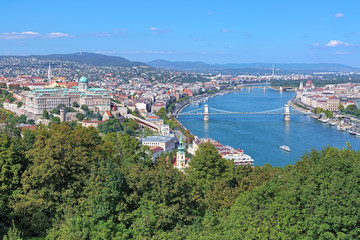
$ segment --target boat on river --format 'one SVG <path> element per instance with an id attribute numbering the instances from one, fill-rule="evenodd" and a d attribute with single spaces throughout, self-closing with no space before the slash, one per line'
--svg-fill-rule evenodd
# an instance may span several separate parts
<path id="1" fill-rule="evenodd" d="M 318 119 L 318 120 L 323 123 L 326 123 L 330 120 L 326 118 L 322 118 Z"/>
<path id="2" fill-rule="evenodd" d="M 335 125 L 339 124 L 339 121 L 334 120 L 336 121 L 332 120 L 331 120 L 327 122 L 330 124 L 328 125 L 333 126 L 337 126 Z"/>
<path id="3" fill-rule="evenodd" d="M 358 130 L 355 128 L 350 128 L 348 132 L 350 133 L 348 134 L 355 135 L 356 135 Z"/>
<path id="4" fill-rule="evenodd" d="M 338 125 L 337 127 L 337 131 L 345 132 L 347 129 L 346 127 L 342 125 Z"/>
<path id="5" fill-rule="evenodd" d="M 280 149 L 284 150 L 285 151 L 290 152 L 291 150 L 288 146 L 284 145 L 283 145 L 279 147 L 281 148 Z"/>

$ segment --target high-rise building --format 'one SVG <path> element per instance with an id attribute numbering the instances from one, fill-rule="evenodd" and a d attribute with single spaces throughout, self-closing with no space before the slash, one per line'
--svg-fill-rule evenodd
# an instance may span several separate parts
<path id="1" fill-rule="evenodd" d="M 48 83 L 50 86 L 51 82 L 51 67 L 49 62 L 48 73 Z"/>

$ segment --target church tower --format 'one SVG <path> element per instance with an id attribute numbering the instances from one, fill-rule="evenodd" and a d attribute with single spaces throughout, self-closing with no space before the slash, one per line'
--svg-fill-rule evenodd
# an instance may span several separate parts
<path id="1" fill-rule="evenodd" d="M 179 144 L 176 160 L 177 165 L 176 166 L 179 170 L 183 170 L 186 166 L 186 161 L 184 149 L 183 144 L 181 136 L 180 139 Z"/>
<path id="2" fill-rule="evenodd" d="M 82 92 L 86 92 L 88 89 L 88 81 L 86 77 L 81 77 L 78 83 L 78 90 Z"/>

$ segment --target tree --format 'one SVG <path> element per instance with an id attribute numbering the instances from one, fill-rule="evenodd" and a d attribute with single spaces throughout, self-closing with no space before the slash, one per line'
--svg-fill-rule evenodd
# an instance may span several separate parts
<path id="1" fill-rule="evenodd" d="M 23 104 L 23 102 L 19 101 L 17 104 L 17 108 L 20 108 Z"/>
<path id="2" fill-rule="evenodd" d="M 82 113 L 78 113 L 77 112 L 76 117 L 79 121 L 82 121 L 84 119 L 84 115 Z"/>
<path id="3" fill-rule="evenodd" d="M 99 121 L 102 121 L 103 117 L 102 116 L 98 111 L 96 115 L 96 116 Z"/>
<path id="4" fill-rule="evenodd" d="M 360 178 L 360 153 L 350 149 L 339 149 L 328 147 L 320 151 L 314 151 L 303 156 L 301 160 L 293 166 L 288 166 L 284 169 L 280 169 L 270 181 L 264 182 L 258 187 L 239 196 L 236 202 L 231 208 L 227 217 L 221 220 L 218 226 L 224 226 L 216 230 L 225 234 L 221 237 L 227 239 L 231 238 L 238 239 L 287 239 L 291 238 L 306 239 L 354 239 L 360 234 L 359 223 L 359 211 L 360 203 L 357 199 L 360 193 L 358 182 L 353 180 Z M 207 236 L 212 239 L 216 236 L 215 232 Z"/>
<path id="5" fill-rule="evenodd" d="M 103 123 L 100 123 L 98 126 L 99 131 L 105 134 L 114 132 L 118 132 L 122 130 L 122 128 L 121 124 L 120 124 L 118 119 L 112 118 L 107 120 Z"/>
<path id="6" fill-rule="evenodd" d="M 45 119 L 49 119 L 49 115 L 48 111 L 44 109 L 43 112 L 43 118 Z"/>
<path id="7" fill-rule="evenodd" d="M 65 124 L 53 125 L 50 129 L 41 128 L 37 132 L 36 142 L 27 155 L 32 165 L 24 172 L 22 182 L 22 192 L 16 197 L 17 201 L 13 205 L 14 211 L 14 215 L 19 221 L 19 225 L 22 226 L 26 234 L 35 235 L 41 235 L 49 228 L 54 217 L 62 217 L 66 211 L 68 213 L 75 210 L 79 200 L 83 195 L 83 189 L 90 173 L 92 164 L 101 157 L 99 149 L 102 142 L 95 128 L 84 128 L 79 126 L 72 130 Z"/>
<path id="8" fill-rule="evenodd" d="M 55 117 L 51 118 L 51 125 L 56 124 L 57 125 L 61 123 L 60 118 L 58 117 Z"/>
<path id="9" fill-rule="evenodd" d="M 168 119 L 166 109 L 163 107 L 159 109 L 156 113 L 156 115 L 160 117 L 162 119 Z"/>
<path id="10" fill-rule="evenodd" d="M 35 125 L 35 120 L 33 119 L 28 119 L 27 123 L 31 125 Z"/>
<path id="11" fill-rule="evenodd" d="M 14 223 L 14 221 L 12 221 L 12 227 L 10 227 L 7 233 L 8 234 L 4 236 L 3 240 L 22 240 L 22 234 L 16 227 Z"/>
<path id="12" fill-rule="evenodd" d="M 10 216 L 11 211 L 10 200 L 13 195 L 18 192 L 21 187 L 21 177 L 26 168 L 28 164 L 22 152 L 23 151 L 22 144 L 22 139 L 19 137 L 10 136 L 7 134 L 2 132 L 0 135 L 0 201 L 0 233 L 3 232 L 5 226 L 10 224 Z"/>
<path id="13" fill-rule="evenodd" d="M 20 125 L 21 123 L 24 124 L 27 122 L 27 116 L 26 115 L 23 115 L 19 116 L 19 117 L 17 121 Z"/>
<path id="14" fill-rule="evenodd" d="M 211 189 L 215 181 L 221 179 L 228 170 L 235 167 L 232 162 L 224 159 L 220 156 L 217 150 L 211 143 L 207 142 L 200 145 L 194 156 L 189 163 L 190 167 L 186 171 L 188 175 L 189 180 L 198 187 L 199 191 L 204 194 Z"/>
<path id="15" fill-rule="evenodd" d="M 81 105 L 81 110 L 86 111 L 90 110 L 89 109 L 87 105 Z"/>
<path id="16" fill-rule="evenodd" d="M 345 106 L 341 105 L 339 107 L 339 111 L 342 112 L 343 112 L 345 108 L 343 107 Z"/>
<path id="17" fill-rule="evenodd" d="M 80 106 L 76 101 L 74 102 L 73 102 L 72 106 L 76 108 L 80 107 Z"/>

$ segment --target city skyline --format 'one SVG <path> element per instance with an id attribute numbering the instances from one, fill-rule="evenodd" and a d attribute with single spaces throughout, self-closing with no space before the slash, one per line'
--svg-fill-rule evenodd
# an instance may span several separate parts
<path id="1" fill-rule="evenodd" d="M 202 61 L 208 63 L 250 63 L 255 62 L 278 63 L 340 63 L 360 68 L 359 57 L 360 36 L 355 24 L 360 21 L 360 17 L 356 11 L 360 4 L 356 1 L 341 2 L 337 1 L 299 1 L 295 2 L 281 1 L 270 2 L 257 0 L 246 3 L 234 1 L 217 2 L 201 1 L 194 2 L 186 1 L 177 2 L 155 1 L 120 2 L 116 1 L 71 1 L 67 0 L 56 3 L 42 0 L 28 1 L 12 1 L 4 0 L 2 4 L 0 43 L 0 55 L 26 55 L 37 54 L 70 53 L 82 51 L 99 53 L 124 57 L 131 60 L 147 62 L 156 59 L 163 59 L 173 61 Z"/>

